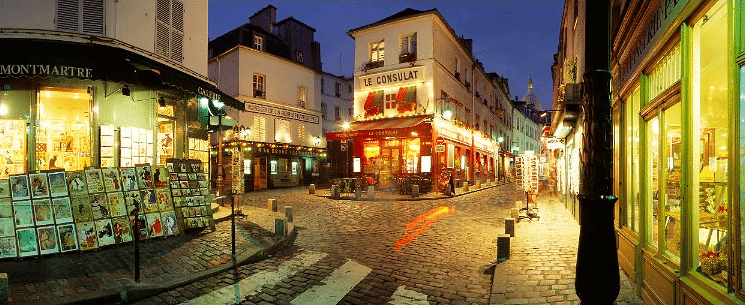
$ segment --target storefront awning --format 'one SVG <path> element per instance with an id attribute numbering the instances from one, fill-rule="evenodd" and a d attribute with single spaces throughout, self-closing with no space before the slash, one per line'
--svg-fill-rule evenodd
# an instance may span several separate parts
<path id="1" fill-rule="evenodd" d="M 352 138 L 357 137 L 382 136 L 393 136 L 410 135 L 411 129 L 414 128 L 432 118 L 429 114 L 422 116 L 389 118 L 367 121 L 358 121 L 350 124 L 349 130 L 336 132 L 327 134 L 327 140 Z"/>

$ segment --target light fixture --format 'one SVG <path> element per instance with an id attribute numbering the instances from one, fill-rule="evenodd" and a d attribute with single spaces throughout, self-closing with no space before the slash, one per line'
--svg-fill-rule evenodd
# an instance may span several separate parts
<path id="1" fill-rule="evenodd" d="M 125 83 L 124 87 L 121 88 L 122 95 L 126 96 L 130 96 L 130 88 Z"/>
<path id="2" fill-rule="evenodd" d="M 115 91 L 105 95 L 105 98 L 107 98 L 113 94 L 119 91 L 121 91 L 122 95 L 125 96 L 130 96 L 131 91 L 127 84 L 123 85 L 120 89 L 115 90 Z M 47 95 L 48 98 L 49 96 L 49 91 L 45 91 L 45 92 Z M 92 90 L 87 90 L 90 91 Z"/>
<path id="3" fill-rule="evenodd" d="M 498 142 L 501 143 L 502 143 L 504 139 L 502 138 L 504 137 L 498 137 Z"/>
<path id="4" fill-rule="evenodd" d="M 348 130 L 350 126 L 350 125 L 348 122 L 344 122 L 342 125 L 342 127 L 344 130 Z"/>
<path id="5" fill-rule="evenodd" d="M 160 108 L 165 108 L 166 106 L 166 102 L 164 98 L 162 97 L 158 97 L 158 104 Z"/>
<path id="6" fill-rule="evenodd" d="M 418 133 L 416 131 L 412 131 L 411 133 L 412 137 L 414 137 L 418 136 Z"/>
<path id="7" fill-rule="evenodd" d="M 446 109 L 443 113 L 443 118 L 447 120 L 450 120 L 452 117 L 452 111 L 450 109 Z"/>

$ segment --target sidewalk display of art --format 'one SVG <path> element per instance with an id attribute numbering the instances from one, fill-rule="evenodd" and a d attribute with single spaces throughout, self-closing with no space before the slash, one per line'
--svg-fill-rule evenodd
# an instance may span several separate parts
<path id="1" fill-rule="evenodd" d="M 534 193 L 538 192 L 539 177 L 538 158 L 534 155 L 521 155 L 515 159 L 515 170 L 518 189 L 523 190 L 530 193 Z"/>
<path id="2" fill-rule="evenodd" d="M 26 140 L 26 120 L 10 120 L 5 118 L 0 121 L 0 155 L 4 157 L 0 159 L 0 178 L 7 179 L 9 174 L 20 174 L 25 172 Z"/>
<path id="3" fill-rule="evenodd" d="M 101 167 L 106 168 L 115 166 L 115 149 L 116 151 L 115 142 L 115 129 L 113 125 L 100 125 L 100 149 Z"/>
<path id="4" fill-rule="evenodd" d="M 171 194 L 175 211 L 175 216 L 178 223 L 171 228 L 175 229 L 183 225 L 183 229 L 200 228 L 210 226 L 212 219 L 210 204 L 208 197 L 207 183 L 202 162 L 198 160 L 178 159 L 167 159 L 167 168 L 169 172 L 169 180 Z"/>

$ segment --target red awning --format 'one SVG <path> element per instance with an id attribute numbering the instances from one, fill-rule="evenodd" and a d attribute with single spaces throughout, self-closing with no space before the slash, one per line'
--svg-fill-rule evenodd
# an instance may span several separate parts
<path id="1" fill-rule="evenodd" d="M 376 136 L 383 130 L 386 136 L 397 136 L 409 134 L 409 128 L 415 127 L 431 117 L 431 115 L 423 115 L 425 116 L 405 117 L 389 118 L 367 121 L 357 121 L 351 123 L 348 131 L 341 131 L 327 134 L 327 140 L 333 139 L 346 138 L 363 137 Z"/>

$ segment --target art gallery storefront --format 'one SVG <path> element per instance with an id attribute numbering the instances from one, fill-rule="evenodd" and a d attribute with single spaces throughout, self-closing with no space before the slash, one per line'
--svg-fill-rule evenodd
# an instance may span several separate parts
<path id="1" fill-rule="evenodd" d="M 745 130 L 745 52 L 742 27 L 745 10 L 741 2 L 720 1 L 706 2 L 663 1 L 659 3 L 642 4 L 639 15 L 650 16 L 649 20 L 625 22 L 619 33 L 638 33 L 625 48 L 614 55 L 614 100 L 615 160 L 620 160 L 613 176 L 618 177 L 618 243 L 619 265 L 638 284 L 640 296 L 649 304 L 745 304 L 745 249 L 742 243 L 745 229 L 743 181 Z"/>
<path id="2" fill-rule="evenodd" d="M 2 39 L 4 54 L 0 62 L 0 155 L 0 178 L 6 178 L 10 175 L 49 169 L 79 170 L 92 166 L 102 167 L 133 166 L 141 163 L 164 164 L 167 158 L 188 158 L 200 160 L 208 165 L 209 151 L 207 120 L 210 108 L 220 104 L 237 105 L 241 103 L 221 93 L 213 85 L 197 75 L 187 73 L 129 50 L 126 46 L 91 43 L 84 44 L 52 40 Z"/>

